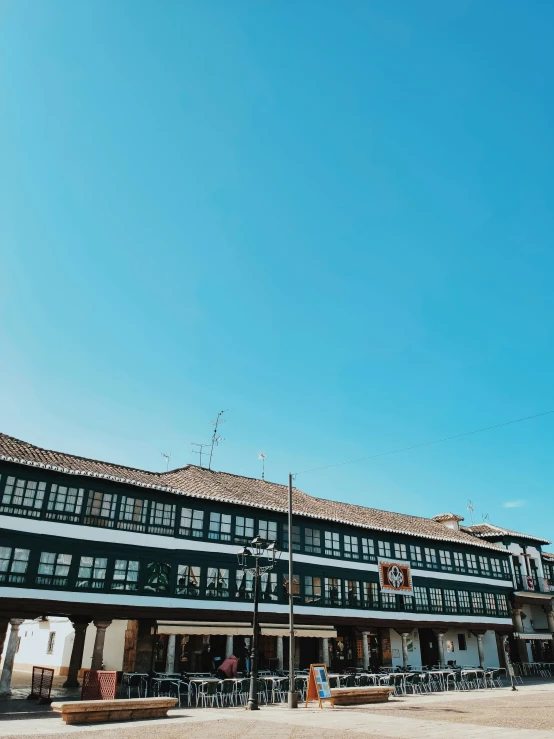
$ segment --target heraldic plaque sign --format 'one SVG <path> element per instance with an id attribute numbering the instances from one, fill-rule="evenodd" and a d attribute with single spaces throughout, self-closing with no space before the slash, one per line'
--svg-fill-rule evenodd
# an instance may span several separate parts
<path id="1" fill-rule="evenodd" d="M 381 591 L 385 593 L 394 593 L 404 595 L 413 595 L 412 581 L 410 563 L 403 560 L 395 560 L 379 558 L 378 562 Z"/>

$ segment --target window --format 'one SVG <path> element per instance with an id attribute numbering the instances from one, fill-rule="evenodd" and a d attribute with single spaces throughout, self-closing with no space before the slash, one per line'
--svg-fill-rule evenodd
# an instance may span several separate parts
<path id="1" fill-rule="evenodd" d="M 273 572 L 266 572 L 261 574 L 260 585 L 260 599 L 267 601 L 277 601 L 279 597 L 277 581 L 277 573 Z"/>
<path id="2" fill-rule="evenodd" d="M 304 583 L 305 583 L 304 598 L 304 602 L 308 604 L 320 604 L 321 602 L 322 588 L 321 577 L 305 576 Z"/>
<path id="3" fill-rule="evenodd" d="M 138 589 L 139 567 L 139 562 L 135 561 L 116 559 L 115 563 L 112 583 L 111 588 L 114 590 L 136 591 Z"/>
<path id="4" fill-rule="evenodd" d="M 150 517 L 149 530 L 150 532 L 163 534 L 166 533 L 173 533 L 175 522 L 176 504 L 166 503 L 156 501 L 152 501 L 150 508 Z"/>
<path id="5" fill-rule="evenodd" d="M 429 606 L 427 588 L 419 586 L 415 586 L 414 589 L 415 602 L 417 611 L 429 611 Z"/>
<path id="6" fill-rule="evenodd" d="M 300 551 L 301 547 L 301 534 L 299 526 L 293 525 L 292 542 L 293 551 Z M 283 548 L 288 550 L 288 524 L 283 524 Z"/>
<path id="7" fill-rule="evenodd" d="M 462 613 L 470 613 L 471 610 L 470 605 L 470 596 L 468 591 L 458 591 L 457 595 L 458 599 L 459 611 Z"/>
<path id="8" fill-rule="evenodd" d="M 381 593 L 381 605 L 382 609 L 387 610 L 397 610 L 397 598 L 396 594 L 392 593 Z"/>
<path id="9" fill-rule="evenodd" d="M 358 539 L 356 536 L 344 535 L 344 554 L 345 558 L 354 559 L 359 559 L 359 548 Z"/>
<path id="10" fill-rule="evenodd" d="M 389 542 L 378 541 L 378 549 L 379 557 L 383 557 L 390 558 L 391 556 L 391 546 Z"/>
<path id="11" fill-rule="evenodd" d="M 340 551 L 339 534 L 337 533 L 325 531 L 325 554 L 329 556 L 340 556 Z"/>
<path id="12" fill-rule="evenodd" d="M 483 604 L 483 600 L 482 593 L 478 592 L 472 592 L 471 597 L 473 612 L 478 614 L 483 613 L 484 608 Z"/>
<path id="13" fill-rule="evenodd" d="M 340 605 L 342 598 L 342 584 L 340 579 L 334 578 L 329 578 L 325 577 L 325 600 L 326 604 L 335 605 Z"/>
<path id="14" fill-rule="evenodd" d="M 200 581 L 201 571 L 200 567 L 181 564 L 179 564 L 177 568 L 177 579 L 176 594 L 196 597 L 200 595 Z"/>
<path id="15" fill-rule="evenodd" d="M 441 568 L 442 570 L 451 571 L 453 569 L 452 565 L 452 561 L 450 552 L 446 550 L 439 550 L 439 556 Z"/>
<path id="16" fill-rule="evenodd" d="M 407 548 L 405 544 L 401 544 L 395 543 L 394 545 L 395 557 L 399 559 L 406 560 L 407 558 Z"/>
<path id="17" fill-rule="evenodd" d="M 298 575 L 294 574 L 293 577 L 293 588 L 292 593 L 294 602 L 300 602 L 300 579 Z M 283 590 L 285 598 L 288 602 L 289 598 L 289 578 L 288 574 L 283 575 Z"/>
<path id="18" fill-rule="evenodd" d="M 498 614 L 502 616 L 508 616 L 508 608 L 507 599 L 504 594 L 497 594 L 496 597 L 497 606 Z"/>
<path id="19" fill-rule="evenodd" d="M 69 572 L 72 556 L 68 554 L 61 554 L 46 552 L 41 552 L 37 576 L 35 580 L 36 584 L 46 585 L 63 586 L 67 585 L 67 580 Z"/>
<path id="20" fill-rule="evenodd" d="M 359 607 L 361 603 L 360 598 L 360 582 L 353 580 L 345 580 L 345 599 L 348 606 L 353 607 Z"/>
<path id="21" fill-rule="evenodd" d="M 47 483 L 43 482 L 30 481 L 8 476 L 3 494 L 0 508 L 0 512 L 12 512 L 14 507 L 18 509 L 17 513 L 32 517 L 37 517 L 41 514 L 39 512 L 42 507 Z"/>
<path id="22" fill-rule="evenodd" d="M 259 536 L 263 538 L 269 542 L 273 542 L 277 541 L 277 523 L 273 521 L 260 520 L 258 523 L 258 532 Z M 299 527 L 293 527 L 293 548 L 294 550 L 295 538 L 295 533 L 294 529 L 296 528 L 298 532 L 298 544 L 300 544 L 300 536 Z"/>
<path id="23" fill-rule="evenodd" d="M 321 538 L 320 531 L 316 529 L 310 528 L 306 528 L 305 531 L 305 548 L 304 546 L 306 552 L 320 554 L 321 552 Z"/>
<path id="24" fill-rule="evenodd" d="M 361 541 L 362 543 L 362 559 L 366 561 L 376 561 L 375 550 L 374 541 L 368 538 L 362 537 Z"/>
<path id="25" fill-rule="evenodd" d="M 190 508 L 181 508 L 181 517 L 179 530 L 179 534 L 182 536 L 194 538 L 203 538 L 204 520 L 204 511 Z"/>
<path id="26" fill-rule="evenodd" d="M 404 595 L 403 597 L 402 595 L 403 600 L 404 610 L 407 611 L 413 611 L 414 609 L 414 601 L 413 596 Z"/>
<path id="27" fill-rule="evenodd" d="M 509 580 L 512 580 L 512 573 L 509 560 L 503 558 L 502 563 L 503 573 L 505 578 Z"/>
<path id="28" fill-rule="evenodd" d="M 0 583 L 24 583 L 28 564 L 30 550 L 24 549 L 5 547 L 0 547 Z"/>
<path id="29" fill-rule="evenodd" d="M 158 593 L 166 593 L 170 591 L 171 577 L 171 565 L 168 563 L 156 561 L 149 561 L 146 566 L 146 582 L 144 586 L 144 590 L 152 591 Z"/>
<path id="30" fill-rule="evenodd" d="M 46 653 L 49 655 L 53 654 L 54 650 L 54 646 L 55 642 L 56 632 L 49 632 L 48 639 Z"/>
<path id="31" fill-rule="evenodd" d="M 466 635 L 464 634 L 458 634 L 458 647 L 460 651 L 464 651 L 467 650 Z"/>
<path id="32" fill-rule="evenodd" d="M 69 487 L 52 484 L 47 506 L 46 518 L 55 518 L 58 520 L 77 521 L 82 509 L 84 494 L 84 488 Z"/>
<path id="33" fill-rule="evenodd" d="M 500 560 L 495 558 L 491 558 L 490 562 L 493 576 L 498 578 L 502 577 L 502 571 L 501 567 Z"/>
<path id="34" fill-rule="evenodd" d="M 476 556 L 470 553 L 466 554 L 467 569 L 470 574 L 478 574 L 479 572 L 477 568 Z"/>
<path id="35" fill-rule="evenodd" d="M 230 541 L 231 539 L 231 515 L 227 514 L 223 514 L 215 512 L 211 512 L 210 515 L 208 539 Z"/>
<path id="36" fill-rule="evenodd" d="M 459 552 L 454 552 L 453 556 L 454 558 L 454 569 L 458 572 L 465 572 L 465 563 L 463 554 Z"/>
<path id="37" fill-rule="evenodd" d="M 236 574 L 236 597 L 241 599 L 252 600 L 253 598 L 253 588 L 254 584 L 253 573 L 237 569 Z"/>
<path id="38" fill-rule="evenodd" d="M 446 589 L 443 591 L 445 610 L 449 613 L 455 613 L 457 610 L 456 592 L 450 589 Z"/>
<path id="39" fill-rule="evenodd" d="M 443 607 L 442 592 L 439 588 L 429 588 L 430 603 L 431 607 L 431 611 L 438 612 L 443 611 Z"/>
<path id="40" fill-rule="evenodd" d="M 81 556 L 78 571 L 78 578 L 76 584 L 77 588 L 82 588 L 103 589 L 105 584 L 107 567 L 107 559 L 90 556 Z"/>
<path id="41" fill-rule="evenodd" d="M 479 565 L 482 573 L 486 575 L 490 574 L 489 573 L 489 562 L 487 557 L 483 556 L 479 556 Z"/>
<path id="42" fill-rule="evenodd" d="M 369 608 L 379 608 L 379 588 L 378 583 L 373 582 L 371 583 L 364 582 L 362 585 L 362 590 L 364 603 L 364 607 Z"/>
<path id="43" fill-rule="evenodd" d="M 235 521 L 235 541 L 242 544 L 250 543 L 254 538 L 254 520 L 255 519 L 241 516 L 236 516 Z"/>
<path id="44" fill-rule="evenodd" d="M 222 598 L 229 598 L 229 570 L 209 567 L 207 575 L 206 595 L 209 597 Z"/>
<path id="45" fill-rule="evenodd" d="M 105 493 L 94 491 L 89 491 L 89 494 L 86 509 L 86 515 L 94 520 L 85 521 L 85 522 L 107 527 L 113 527 L 117 502 L 117 495 L 110 493 Z"/>
<path id="46" fill-rule="evenodd" d="M 496 603 L 494 594 L 488 593 L 484 593 L 485 610 L 488 615 L 496 615 Z"/>
<path id="47" fill-rule="evenodd" d="M 131 496 L 122 496 L 118 523 L 117 527 L 121 529 L 140 532 L 144 532 L 147 520 L 148 506 L 148 501 Z"/>
<path id="48" fill-rule="evenodd" d="M 425 556 L 426 567 L 432 569 L 437 569 L 438 567 L 436 552 L 435 548 L 427 548 L 427 546 L 424 550 Z"/>
<path id="49" fill-rule="evenodd" d="M 412 567 L 422 567 L 422 556 L 421 547 L 419 546 L 410 545 L 410 559 Z"/>

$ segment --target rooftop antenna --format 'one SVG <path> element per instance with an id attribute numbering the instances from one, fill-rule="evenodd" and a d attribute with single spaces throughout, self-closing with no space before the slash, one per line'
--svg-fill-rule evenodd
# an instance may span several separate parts
<path id="1" fill-rule="evenodd" d="M 264 452 L 260 451 L 258 454 L 258 459 L 262 460 L 262 474 L 261 479 L 264 480 L 265 478 L 265 460 L 266 456 Z"/>
<path id="2" fill-rule="evenodd" d="M 225 423 L 225 420 L 220 417 L 227 411 L 223 410 L 218 413 L 216 420 L 212 423 L 214 426 L 214 431 L 212 437 L 209 459 L 208 469 L 211 470 L 211 466 L 214 446 L 218 446 L 219 442 L 224 440 L 224 438 L 218 435 L 218 427 L 220 423 Z"/>
<path id="3" fill-rule="evenodd" d="M 163 453 L 162 451 L 161 455 L 165 458 L 166 458 L 166 471 L 170 470 L 169 469 L 169 464 L 171 456 L 171 452 L 169 453 Z"/>
<path id="4" fill-rule="evenodd" d="M 204 447 L 209 447 L 210 445 L 211 444 L 192 443 L 191 442 L 192 446 L 196 446 L 200 449 L 196 450 L 193 450 L 192 453 L 194 454 L 198 454 L 199 456 L 199 466 L 202 467 L 202 456 L 203 454 L 207 455 L 207 452 L 204 453 L 203 450 Z"/>
<path id="5" fill-rule="evenodd" d="M 471 500 L 468 500 L 467 509 L 470 513 L 471 523 L 472 527 L 474 524 L 474 508 L 473 504 Z"/>
<path id="6" fill-rule="evenodd" d="M 490 523 L 490 517 L 488 513 L 484 514 L 482 516 L 483 523 Z"/>

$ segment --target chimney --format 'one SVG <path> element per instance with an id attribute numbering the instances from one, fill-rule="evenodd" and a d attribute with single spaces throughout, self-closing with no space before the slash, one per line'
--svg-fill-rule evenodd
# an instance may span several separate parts
<path id="1" fill-rule="evenodd" d="M 442 524 L 446 527 L 453 530 L 459 530 L 460 526 L 460 522 L 464 520 L 464 517 L 458 515 L 453 513 L 443 513 L 433 517 L 432 520 L 436 521 Z"/>

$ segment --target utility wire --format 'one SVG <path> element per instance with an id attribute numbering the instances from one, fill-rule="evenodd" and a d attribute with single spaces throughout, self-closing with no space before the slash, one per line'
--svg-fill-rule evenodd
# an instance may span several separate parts
<path id="1" fill-rule="evenodd" d="M 554 409 L 533 415 L 516 419 L 482 428 L 414 445 L 351 460 L 302 471 L 294 474 L 305 474 L 364 461 L 380 457 L 399 453 L 432 445 L 487 431 L 509 425 L 545 416 L 554 413 Z"/>

